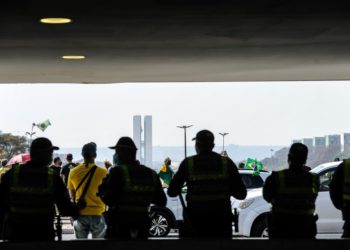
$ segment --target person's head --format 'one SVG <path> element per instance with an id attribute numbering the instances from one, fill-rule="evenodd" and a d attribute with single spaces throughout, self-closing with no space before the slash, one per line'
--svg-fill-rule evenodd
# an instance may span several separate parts
<path id="1" fill-rule="evenodd" d="M 239 169 L 244 169 L 245 167 L 245 163 L 244 162 L 240 162 L 238 166 Z"/>
<path id="2" fill-rule="evenodd" d="M 1 167 L 5 167 L 7 165 L 8 161 L 7 159 L 2 159 L 1 162 Z"/>
<path id="3" fill-rule="evenodd" d="M 288 156 L 288 162 L 290 166 L 299 166 L 301 167 L 306 163 L 308 154 L 308 150 L 307 146 L 301 143 L 295 143 L 291 145 Z"/>
<path id="4" fill-rule="evenodd" d="M 85 163 L 92 163 L 94 162 L 97 155 L 97 147 L 96 143 L 92 142 L 85 144 L 82 148 L 82 153 L 81 153 L 84 159 Z"/>
<path id="5" fill-rule="evenodd" d="M 52 162 L 53 152 L 54 150 L 58 150 L 59 148 L 55 146 L 53 146 L 50 140 L 46 138 L 42 137 L 40 137 L 33 140 L 30 147 L 30 151 L 31 161 L 35 163 L 34 165 L 41 166 L 47 166 Z"/>
<path id="6" fill-rule="evenodd" d="M 115 146 L 109 147 L 110 149 L 114 149 L 115 153 L 113 157 L 113 161 L 114 165 L 120 165 L 124 163 L 135 163 L 136 159 L 136 155 L 137 149 L 136 145 L 130 137 L 121 137 L 118 141 Z"/>
<path id="7" fill-rule="evenodd" d="M 61 161 L 60 157 L 55 157 L 53 161 L 55 166 L 61 166 L 62 165 L 62 161 Z"/>
<path id="8" fill-rule="evenodd" d="M 70 153 L 66 155 L 66 158 L 67 162 L 71 163 L 73 160 L 73 155 Z"/>
<path id="9" fill-rule="evenodd" d="M 195 148 L 197 153 L 205 152 L 209 152 L 212 151 L 215 145 L 214 142 L 214 135 L 211 131 L 207 130 L 200 130 L 196 135 L 196 137 L 191 140 L 195 140 Z"/>
<path id="10" fill-rule="evenodd" d="M 104 165 L 107 170 L 113 165 L 108 161 L 106 161 L 108 160 L 104 161 Z"/>
<path id="11" fill-rule="evenodd" d="M 171 160 L 168 156 L 164 161 L 164 164 L 168 166 L 169 165 L 171 165 Z"/>

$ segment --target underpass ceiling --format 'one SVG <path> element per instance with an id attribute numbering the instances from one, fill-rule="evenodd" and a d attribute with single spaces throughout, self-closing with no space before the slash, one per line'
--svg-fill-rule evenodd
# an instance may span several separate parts
<path id="1" fill-rule="evenodd" d="M 0 2 L 0 83 L 109 83 L 132 82 L 203 82 L 236 81 L 321 80 L 350 80 L 350 8 L 345 2 L 311 1 L 296 2 L 278 1 L 157 1 L 96 1 L 92 3 L 88 1 L 47 1 L 35 0 L 9 1 Z M 41 24 L 39 20 L 44 17 L 69 17 L 74 21 L 70 24 L 58 25 Z M 86 55 L 86 60 L 64 60 L 60 57 L 70 54 Z"/>

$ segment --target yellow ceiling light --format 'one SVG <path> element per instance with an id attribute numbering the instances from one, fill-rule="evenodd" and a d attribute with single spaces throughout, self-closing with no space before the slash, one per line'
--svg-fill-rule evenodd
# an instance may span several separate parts
<path id="1" fill-rule="evenodd" d="M 72 20 L 68 18 L 43 18 L 39 21 L 42 23 L 49 24 L 66 24 L 72 22 Z"/>
<path id="2" fill-rule="evenodd" d="M 72 60 L 81 60 L 86 58 L 85 56 L 81 55 L 66 55 L 61 57 L 63 58 L 61 59 Z"/>

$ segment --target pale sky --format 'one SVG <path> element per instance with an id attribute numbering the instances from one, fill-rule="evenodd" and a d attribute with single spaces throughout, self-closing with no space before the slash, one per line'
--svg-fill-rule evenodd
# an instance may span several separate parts
<path id="1" fill-rule="evenodd" d="M 80 147 L 87 142 L 94 141 L 100 146 L 114 145 L 120 136 L 132 136 L 132 123 L 134 115 L 153 115 L 153 145 L 170 146 L 183 146 L 183 131 L 176 125 L 195 125 L 188 132 L 188 139 L 192 138 L 200 129 L 208 129 L 215 133 L 217 144 L 221 145 L 222 139 L 218 132 L 229 132 L 225 139 L 225 144 L 251 145 L 289 145 L 291 140 L 346 132 L 350 132 L 350 120 L 348 112 L 350 108 L 350 82 L 310 82 L 204 83 L 157 83 L 153 84 L 139 83 L 111 84 L 98 85 L 60 84 L 33 85 L 27 84 L 0 84 L 0 131 L 23 135 L 30 130 L 33 122 L 37 123 L 49 119 L 52 124 L 44 133 L 35 128 L 38 136 L 47 136 L 55 144 L 62 147 Z"/>

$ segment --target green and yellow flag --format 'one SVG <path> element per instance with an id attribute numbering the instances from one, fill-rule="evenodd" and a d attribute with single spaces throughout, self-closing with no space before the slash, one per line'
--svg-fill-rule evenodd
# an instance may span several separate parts
<path id="1" fill-rule="evenodd" d="M 259 175 L 261 170 L 263 170 L 263 163 L 259 161 L 258 162 L 255 158 L 255 160 L 251 158 L 248 158 L 246 161 L 246 165 L 244 166 L 248 169 L 254 170 L 253 173 L 253 175 Z"/>
<path id="2" fill-rule="evenodd" d="M 36 125 L 40 130 L 44 132 L 45 131 L 47 127 L 51 125 L 50 121 L 48 119 L 40 123 L 36 124 Z"/>
<path id="3" fill-rule="evenodd" d="M 166 185 L 169 185 L 172 179 L 174 173 L 173 172 L 171 168 L 169 167 L 171 166 L 166 166 L 164 163 L 161 167 L 161 168 L 158 174 L 159 176 L 163 181 Z"/>

